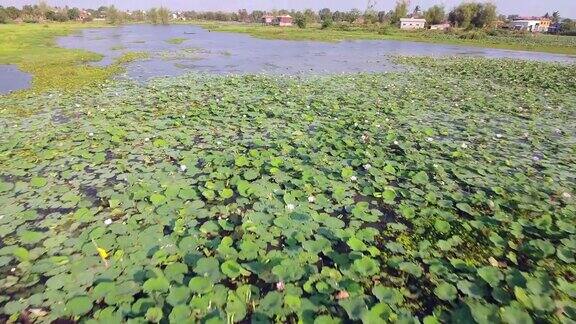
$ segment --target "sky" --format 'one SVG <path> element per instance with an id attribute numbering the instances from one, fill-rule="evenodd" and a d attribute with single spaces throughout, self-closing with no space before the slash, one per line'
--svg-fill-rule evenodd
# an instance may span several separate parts
<path id="1" fill-rule="evenodd" d="M 68 5 L 73 7 L 90 8 L 96 8 L 102 5 L 114 5 L 122 9 L 147 9 L 151 7 L 165 6 L 175 10 L 189 10 L 204 11 L 213 10 L 234 11 L 244 8 L 248 10 L 297 9 L 311 8 L 316 10 L 326 7 L 336 10 L 345 10 L 356 8 L 362 10 L 366 8 L 367 0 L 48 0 L 49 5 L 60 6 Z M 491 0 L 498 6 L 499 12 L 505 14 L 534 15 L 542 15 L 547 12 L 559 11 L 562 17 L 576 17 L 576 0 Z M 435 4 L 443 4 L 448 10 L 462 1 L 460 0 L 411 0 L 412 6 L 419 5 L 424 9 Z M 25 4 L 36 3 L 36 0 L 0 0 L 0 6 L 21 6 Z M 395 0 L 376 0 L 378 10 L 390 10 L 395 5 Z"/>

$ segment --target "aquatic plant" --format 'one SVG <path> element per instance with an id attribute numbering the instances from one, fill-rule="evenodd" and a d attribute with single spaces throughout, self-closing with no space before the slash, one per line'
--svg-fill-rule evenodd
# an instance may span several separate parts
<path id="1" fill-rule="evenodd" d="M 95 322 L 148 321 L 283 322 L 326 323 L 352 321 L 379 323 L 384 321 L 486 323 L 570 322 L 576 320 L 575 260 L 576 108 L 574 66 L 504 60 L 401 58 L 397 60 L 415 67 L 405 72 L 314 77 L 193 75 L 155 80 L 146 85 L 116 80 L 74 94 L 53 92 L 3 100 L 0 112 L 0 274 L 0 321 L 22 319 L 44 321 L 67 319 Z"/>

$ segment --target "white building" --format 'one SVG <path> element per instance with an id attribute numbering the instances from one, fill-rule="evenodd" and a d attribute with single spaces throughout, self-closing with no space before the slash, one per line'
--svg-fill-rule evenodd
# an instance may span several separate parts
<path id="1" fill-rule="evenodd" d="M 422 29 L 425 27 L 426 21 L 425 19 L 415 18 L 401 18 L 400 21 L 400 28 L 403 29 Z"/>
<path id="2" fill-rule="evenodd" d="M 445 30 L 451 28 L 451 27 L 450 23 L 446 23 L 448 22 L 444 23 L 438 24 L 433 24 L 428 27 L 432 30 Z"/>
<path id="3" fill-rule="evenodd" d="M 509 24 L 509 28 L 515 30 L 519 30 L 531 32 L 547 32 L 550 26 L 550 20 L 546 18 L 534 18 L 530 19 L 517 19 L 513 21 Z"/>

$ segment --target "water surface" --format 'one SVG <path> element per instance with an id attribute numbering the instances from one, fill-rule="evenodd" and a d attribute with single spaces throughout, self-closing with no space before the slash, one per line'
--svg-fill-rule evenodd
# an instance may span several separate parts
<path id="1" fill-rule="evenodd" d="M 27 88 L 30 86 L 32 78 L 30 74 L 21 71 L 14 65 L 0 65 L 0 95 L 9 93 L 18 90 Z"/>
<path id="2" fill-rule="evenodd" d="M 574 62 L 574 58 L 565 55 L 472 47 L 414 42 L 381 40 L 359 40 L 334 43 L 311 41 L 295 41 L 258 39 L 245 34 L 213 32 L 194 25 L 172 25 L 164 26 L 142 25 L 129 25 L 116 28 L 89 29 L 83 30 L 78 34 L 58 39 L 58 44 L 64 47 L 82 49 L 103 54 L 105 58 L 96 65 L 108 65 L 125 52 L 134 51 L 143 51 L 152 54 L 150 59 L 135 62 L 128 64 L 126 73 L 129 77 L 140 80 L 146 80 L 152 77 L 178 75 L 192 71 L 220 74 L 260 73 L 315 74 L 369 72 L 379 72 L 392 70 L 399 67 L 388 59 L 394 55 L 427 56 L 470 56 L 494 58 L 507 58 L 543 61 Z M 168 41 L 175 38 L 186 39 L 180 44 L 172 44 Z"/>

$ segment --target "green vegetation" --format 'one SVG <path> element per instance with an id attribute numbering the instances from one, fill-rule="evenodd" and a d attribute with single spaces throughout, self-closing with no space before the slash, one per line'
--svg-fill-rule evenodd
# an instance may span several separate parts
<path id="1" fill-rule="evenodd" d="M 44 25 L 34 24 L 24 25 L 0 25 L 0 64 L 16 64 L 20 69 L 33 75 L 33 91 L 43 91 L 49 89 L 73 89 L 102 81 L 108 78 L 114 72 L 112 68 L 105 68 L 88 66 L 86 63 L 101 60 L 101 55 L 80 50 L 70 50 L 57 47 L 54 41 L 55 37 L 70 34 L 87 25 L 80 24 L 48 24 Z"/>
<path id="2" fill-rule="evenodd" d="M 273 26 L 264 26 L 257 24 L 246 24 L 196 21 L 194 23 L 214 31 L 245 33 L 256 37 L 268 39 L 333 41 L 339 41 L 355 39 L 413 41 L 451 44 L 517 50 L 535 51 L 553 53 L 576 55 L 576 36 L 565 36 L 504 32 L 496 30 L 477 30 L 467 31 L 458 29 L 449 31 L 423 30 L 406 31 L 386 25 L 360 26 L 351 25 L 346 23 L 334 24 L 332 28 L 325 28 L 309 25 L 305 28 L 281 28 Z"/>
<path id="3" fill-rule="evenodd" d="M 152 8 L 146 12 L 146 18 L 149 23 L 156 24 L 165 24 L 163 25 L 169 24 L 169 22 L 171 18 L 171 15 L 170 10 L 164 7 L 159 7 L 161 8 Z"/>
<path id="4" fill-rule="evenodd" d="M 116 80 L 75 93 L 53 91 L 17 98 L 3 97 L 6 108 L 0 110 L 0 310 L 0 322 L 67 319 L 91 323 L 192 321 L 233 323 L 243 321 L 322 323 L 361 321 L 368 323 L 396 322 L 515 323 L 569 322 L 576 320 L 575 258 L 576 246 L 576 164 L 575 143 L 576 92 L 575 66 L 506 60 L 398 58 L 399 62 L 418 67 L 397 73 L 302 77 L 192 75 L 154 80 L 148 85 Z"/>
<path id="5" fill-rule="evenodd" d="M 181 44 L 187 40 L 187 38 L 177 37 L 176 38 L 172 38 L 165 41 L 170 44 L 174 44 L 176 45 Z"/>
<path id="6" fill-rule="evenodd" d="M 101 55 L 80 50 L 65 49 L 56 46 L 54 38 L 76 32 L 81 28 L 94 27 L 103 27 L 99 24 L 63 23 L 51 24 L 0 25 L 0 64 L 15 64 L 23 71 L 32 74 L 33 78 L 31 91 L 40 92 L 54 89 L 71 91 L 103 82 L 113 75 L 119 73 L 122 69 L 121 64 L 138 59 L 145 58 L 147 54 L 143 53 L 125 53 L 116 63 L 106 67 L 99 67 L 91 66 L 87 63 L 101 60 Z"/>

